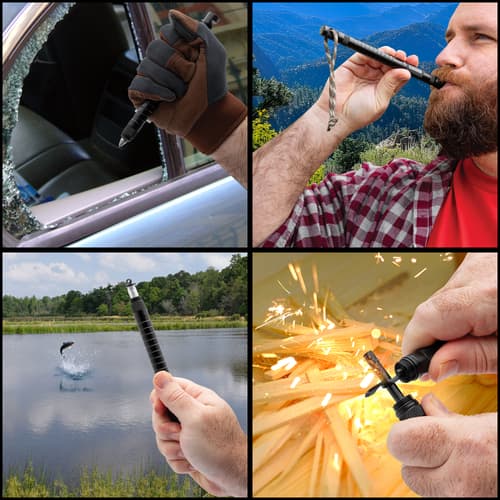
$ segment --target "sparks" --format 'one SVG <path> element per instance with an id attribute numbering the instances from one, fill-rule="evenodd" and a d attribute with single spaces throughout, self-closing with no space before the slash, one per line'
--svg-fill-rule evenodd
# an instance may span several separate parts
<path id="1" fill-rule="evenodd" d="M 442 260 L 444 262 L 449 262 L 453 260 L 454 260 L 454 258 L 453 253 L 449 252 L 446 252 L 443 257 Z"/>
<path id="2" fill-rule="evenodd" d="M 359 417 L 355 417 L 353 423 L 354 427 L 356 430 L 360 430 L 362 427 L 362 425 Z"/>
<path id="3" fill-rule="evenodd" d="M 302 310 L 298 309 L 286 308 L 283 304 L 279 304 L 273 301 L 273 306 L 269 307 L 266 319 L 263 323 L 255 328 L 257 330 L 263 327 L 276 322 L 284 322 L 288 317 L 293 316 L 302 316 Z"/>
<path id="4" fill-rule="evenodd" d="M 279 281 L 281 280 L 277 280 L 277 282 L 284 291 L 289 295 L 292 293 Z"/>
<path id="5" fill-rule="evenodd" d="M 288 266 L 288 267 L 293 279 L 296 281 L 298 281 L 298 278 L 296 273 L 294 267 L 293 263 L 289 263 Z"/>
<path id="6" fill-rule="evenodd" d="M 298 277 L 299 282 L 302 290 L 305 295 L 307 294 L 307 289 L 302 275 L 300 266 L 296 265 L 295 268 L 296 274 Z"/>
<path id="7" fill-rule="evenodd" d="M 339 472 L 340 470 L 340 463 L 339 454 L 336 452 L 335 451 L 334 457 L 332 463 L 333 468 L 337 471 Z"/>
<path id="8" fill-rule="evenodd" d="M 326 407 L 332 396 L 332 394 L 331 393 L 327 393 L 324 397 L 321 403 L 322 408 L 323 407 Z"/>
<path id="9" fill-rule="evenodd" d="M 274 365 L 271 368 L 271 370 L 275 371 L 280 369 L 283 368 L 288 371 L 292 369 L 297 363 L 297 362 L 293 356 L 291 357 L 287 357 L 280 360 Z"/>
<path id="10" fill-rule="evenodd" d="M 380 264 L 378 263 L 384 262 L 384 259 L 380 252 L 378 252 L 375 256 L 376 264 Z"/>
<path id="11" fill-rule="evenodd" d="M 312 273 L 313 281 L 315 292 L 319 292 L 319 286 L 318 273 L 317 269 L 316 264 L 313 264 L 312 267 Z"/>
<path id="12" fill-rule="evenodd" d="M 291 390 L 292 389 L 296 387 L 300 381 L 301 379 L 302 378 L 298 376 L 296 377 L 295 377 L 290 385 Z"/>
<path id="13" fill-rule="evenodd" d="M 371 334 L 372 338 L 376 339 L 380 338 L 381 334 L 381 330 L 377 328 L 373 328 L 375 329 L 372 329 Z"/>
<path id="14" fill-rule="evenodd" d="M 414 274 L 414 278 L 417 278 L 423 274 L 427 269 L 427 267 L 425 267 L 415 275 Z"/>

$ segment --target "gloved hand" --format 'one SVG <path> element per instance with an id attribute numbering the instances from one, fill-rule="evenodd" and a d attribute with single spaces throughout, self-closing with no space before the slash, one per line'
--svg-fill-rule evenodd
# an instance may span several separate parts
<path id="1" fill-rule="evenodd" d="M 200 151 L 210 154 L 220 146 L 244 119 L 247 113 L 247 107 L 228 91 L 225 74 L 226 66 L 226 53 L 224 48 L 207 26 L 175 10 L 169 10 L 169 23 L 160 28 L 160 38 L 153 41 L 148 45 L 145 57 L 137 69 L 137 75 L 133 80 L 128 90 L 129 97 L 135 107 L 141 106 L 145 99 L 162 102 L 150 118 L 156 125 L 170 133 L 186 138 Z"/>

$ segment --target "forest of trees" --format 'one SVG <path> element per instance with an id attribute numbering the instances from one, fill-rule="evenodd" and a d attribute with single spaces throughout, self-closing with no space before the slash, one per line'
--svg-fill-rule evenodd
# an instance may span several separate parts
<path id="1" fill-rule="evenodd" d="M 230 265 L 219 271 L 212 268 L 192 274 L 182 271 L 164 276 L 155 277 L 151 281 L 137 283 L 137 289 L 152 314 L 212 316 L 217 315 L 238 315 L 247 317 L 248 310 L 247 265 L 247 257 L 235 254 L 231 259 Z M 87 315 L 105 316 L 110 315 L 131 315 L 130 303 L 125 284 L 125 282 L 98 288 L 87 293 L 71 290 L 62 296 L 37 298 L 33 296 L 20 298 L 8 295 L 3 295 L 3 317 L 36 316 L 36 317 L 62 315 L 69 317 Z"/>

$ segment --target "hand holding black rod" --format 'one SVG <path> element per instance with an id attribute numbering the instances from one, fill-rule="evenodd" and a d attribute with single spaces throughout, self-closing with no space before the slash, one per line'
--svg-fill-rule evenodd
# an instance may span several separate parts
<path id="1" fill-rule="evenodd" d="M 121 133 L 121 137 L 119 143 L 119 148 L 123 147 L 130 142 L 133 141 L 149 118 L 158 107 L 162 101 L 157 101 L 145 100 L 143 104 L 136 109 L 134 114 Z M 201 21 L 211 30 L 213 24 L 218 22 L 219 19 L 217 15 L 209 11 Z"/>
<path id="2" fill-rule="evenodd" d="M 168 371 L 167 366 L 160 347 L 147 309 L 142 299 L 138 293 L 134 283 L 129 278 L 126 281 L 127 290 L 131 301 L 132 310 L 138 326 L 152 366 L 155 373 L 162 371 Z M 179 422 L 178 418 L 167 408 L 167 413 L 170 419 L 176 422 Z"/>
<path id="3" fill-rule="evenodd" d="M 378 49 L 339 31 L 336 30 L 338 42 L 354 50 L 380 62 L 394 68 L 400 68 L 408 70 L 414 77 L 424 82 L 437 88 L 441 88 L 446 82 L 441 81 L 435 76 L 430 74 L 415 66 L 409 64 L 385 53 Z M 334 29 L 324 25 L 320 30 L 321 36 L 334 40 L 333 31 Z"/>

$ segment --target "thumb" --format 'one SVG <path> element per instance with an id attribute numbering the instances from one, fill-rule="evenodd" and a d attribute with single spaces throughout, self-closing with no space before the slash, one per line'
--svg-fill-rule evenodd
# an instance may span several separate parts
<path id="1" fill-rule="evenodd" d="M 157 394 L 163 404 L 178 417 L 181 422 L 188 416 L 193 413 L 193 409 L 200 404 L 179 385 L 171 374 L 165 371 L 160 371 L 155 375 L 153 380 Z"/>
<path id="2" fill-rule="evenodd" d="M 448 410 L 445 406 L 436 396 L 431 393 L 427 393 L 422 399 L 422 406 L 427 416 L 448 417 L 454 415 L 454 413 Z"/>
<path id="3" fill-rule="evenodd" d="M 169 12 L 169 19 L 172 23 L 177 33 L 184 39 L 188 41 L 191 41 L 195 39 L 198 28 L 199 23 L 195 20 L 179 11 L 172 9 Z"/>
<path id="4" fill-rule="evenodd" d="M 433 380 L 439 381 L 449 376 L 460 373 L 467 373 L 471 374 L 480 373 L 497 373 L 498 338 L 495 334 L 484 337 L 475 337 L 468 334 L 466 337 L 448 342 L 438 351 L 432 359 L 429 368 L 429 373 Z"/>
<path id="5" fill-rule="evenodd" d="M 411 77 L 410 71 L 403 69 L 393 69 L 386 72 L 382 78 L 377 86 L 377 97 L 381 100 L 385 102 L 389 101 Z"/>

